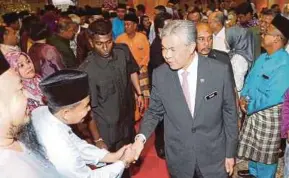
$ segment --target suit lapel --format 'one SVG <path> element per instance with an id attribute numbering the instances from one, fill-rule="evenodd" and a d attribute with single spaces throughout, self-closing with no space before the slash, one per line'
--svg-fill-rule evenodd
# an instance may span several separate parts
<path id="1" fill-rule="evenodd" d="M 195 119 L 200 109 L 202 103 L 204 99 L 204 96 L 206 88 L 206 83 L 208 79 L 206 74 L 209 72 L 207 68 L 206 70 L 205 64 L 207 61 L 203 56 L 199 55 L 197 76 L 197 84 L 195 102 L 194 117 Z"/>

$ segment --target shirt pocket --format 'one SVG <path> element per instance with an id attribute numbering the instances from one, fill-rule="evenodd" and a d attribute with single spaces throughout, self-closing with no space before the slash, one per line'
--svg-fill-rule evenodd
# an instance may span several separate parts
<path id="1" fill-rule="evenodd" d="M 98 94 L 98 98 L 100 103 L 103 103 L 107 101 L 109 96 L 114 94 L 116 91 L 114 84 L 112 80 L 108 81 L 103 81 L 99 82 L 99 85 L 97 85 Z"/>

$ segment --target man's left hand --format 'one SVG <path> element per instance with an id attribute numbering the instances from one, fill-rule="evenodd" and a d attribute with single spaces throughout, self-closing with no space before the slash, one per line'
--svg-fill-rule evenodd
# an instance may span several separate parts
<path id="1" fill-rule="evenodd" d="M 229 175 L 230 176 L 234 175 L 233 174 L 235 162 L 235 159 L 233 158 L 226 158 L 225 161 L 225 165 L 226 171 Z"/>
<path id="2" fill-rule="evenodd" d="M 144 97 L 142 96 L 137 96 L 137 104 L 140 112 L 141 114 L 144 109 L 144 106 L 145 102 L 144 101 Z"/>

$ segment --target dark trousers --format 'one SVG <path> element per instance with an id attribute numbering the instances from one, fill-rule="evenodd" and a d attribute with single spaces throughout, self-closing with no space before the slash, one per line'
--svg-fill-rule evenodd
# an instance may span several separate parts
<path id="1" fill-rule="evenodd" d="M 199 168 L 197 164 L 196 164 L 193 178 L 204 178 L 201 173 Z M 170 178 L 179 178 L 177 175 L 173 176 L 174 175 L 170 175 Z"/>
<path id="2" fill-rule="evenodd" d="M 157 152 L 160 149 L 164 149 L 165 144 L 164 141 L 164 124 L 162 120 L 157 126 L 155 130 L 155 147 Z"/>
<path id="3" fill-rule="evenodd" d="M 107 145 L 109 149 L 110 152 L 115 152 L 117 151 L 125 145 L 132 143 L 133 143 L 133 141 L 135 133 L 134 129 L 133 128 L 132 133 L 129 134 L 129 137 L 123 139 L 118 142 L 115 143 L 110 145 Z M 122 178 L 129 178 L 131 177 L 130 172 L 130 170 L 129 169 L 125 169 L 123 173 Z"/>

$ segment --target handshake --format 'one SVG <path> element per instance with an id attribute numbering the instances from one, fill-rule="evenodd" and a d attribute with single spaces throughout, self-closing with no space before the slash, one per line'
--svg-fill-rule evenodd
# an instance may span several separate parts
<path id="1" fill-rule="evenodd" d="M 144 143 L 141 141 L 137 140 L 132 144 L 126 145 L 124 146 L 116 152 L 110 154 L 113 154 L 115 158 L 115 160 L 119 160 L 123 162 L 124 163 L 126 168 L 128 168 L 129 167 L 131 163 L 135 163 L 135 161 L 137 161 L 144 147 Z"/>

